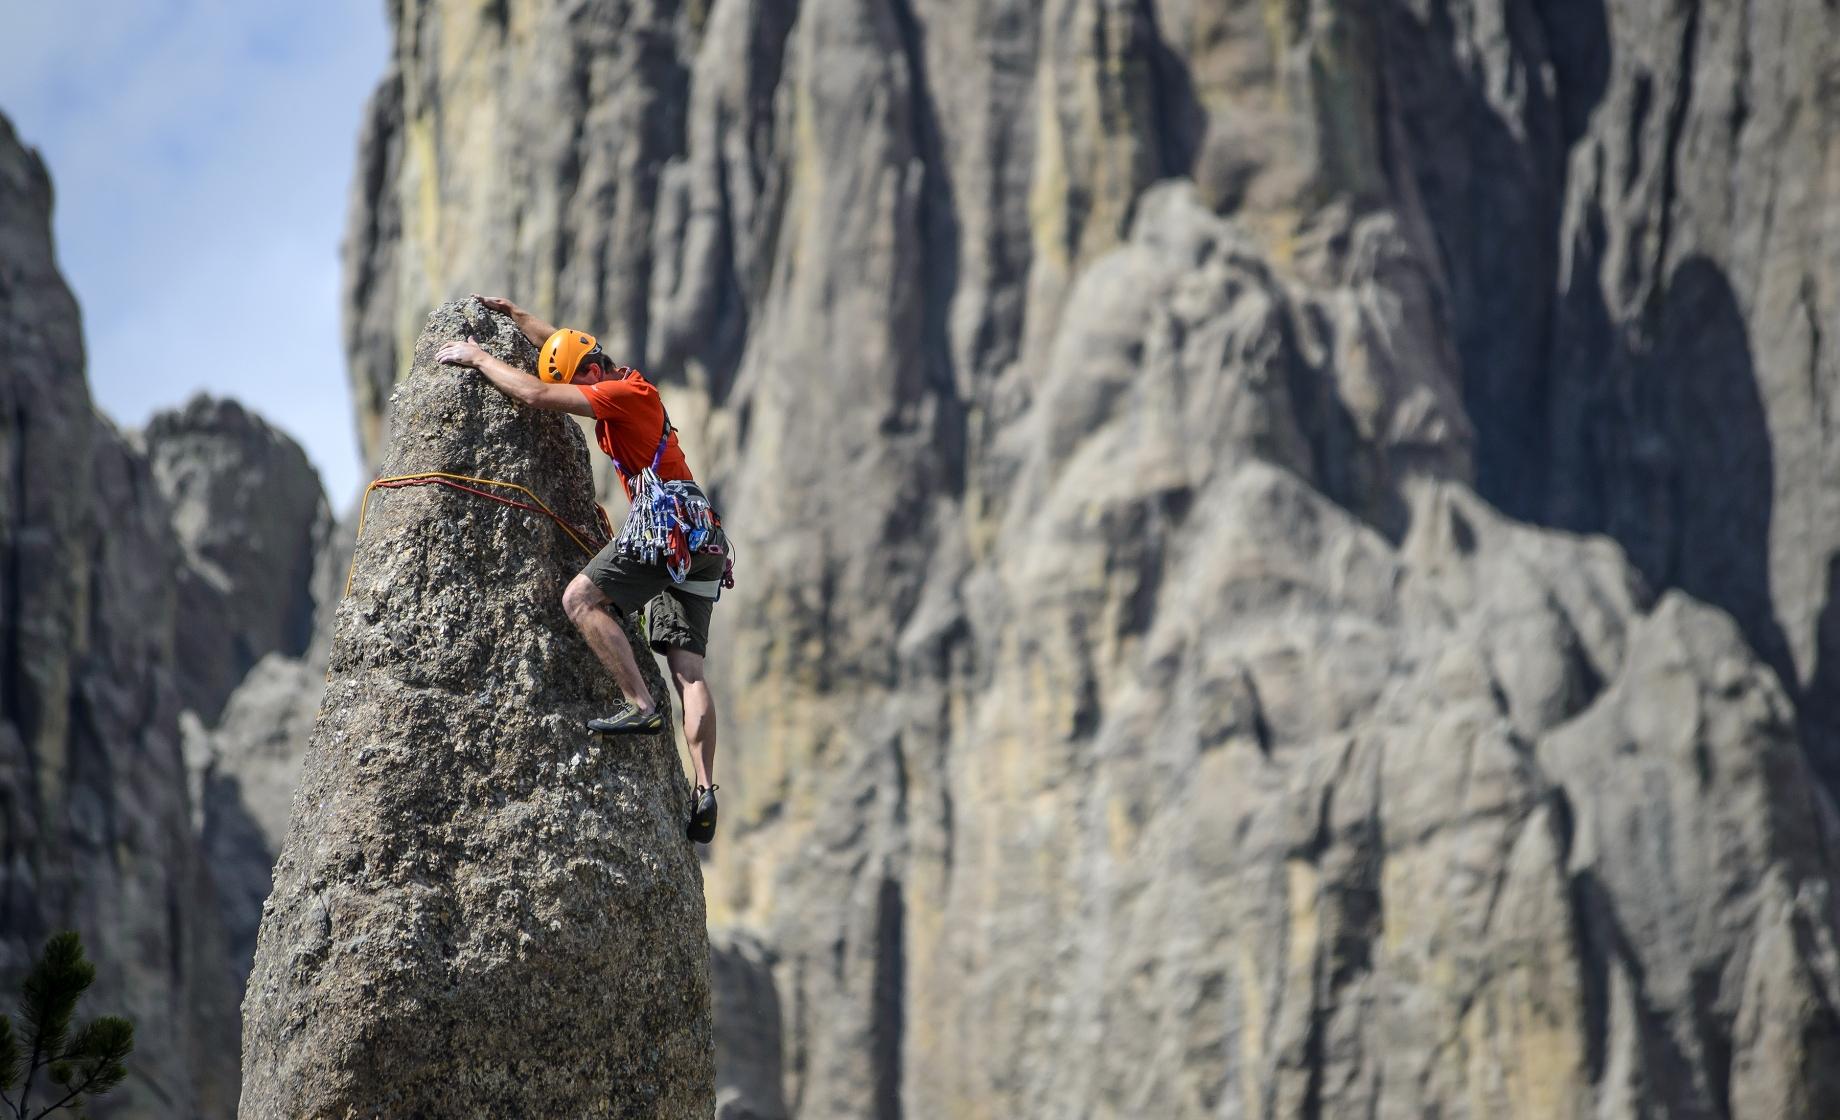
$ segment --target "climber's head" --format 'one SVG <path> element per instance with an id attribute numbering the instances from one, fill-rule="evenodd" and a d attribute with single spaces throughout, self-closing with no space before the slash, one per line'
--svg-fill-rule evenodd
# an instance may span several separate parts
<path id="1" fill-rule="evenodd" d="M 538 372 L 540 379 L 555 383 L 592 384 L 605 378 L 612 367 L 593 336 L 573 329 L 562 329 L 554 332 L 543 345 L 539 353 Z"/>
<path id="2" fill-rule="evenodd" d="M 615 367 L 606 357 L 598 345 L 582 357 L 578 365 L 573 384 L 580 385 L 589 385 L 615 376 Z"/>

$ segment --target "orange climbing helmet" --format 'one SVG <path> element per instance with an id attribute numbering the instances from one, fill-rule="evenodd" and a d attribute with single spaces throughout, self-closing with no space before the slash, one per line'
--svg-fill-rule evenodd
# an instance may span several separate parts
<path id="1" fill-rule="evenodd" d="M 554 332 L 544 343 L 539 354 L 538 373 L 542 380 L 554 383 L 566 383 L 571 382 L 588 357 L 595 356 L 598 364 L 606 365 L 599 358 L 599 346 L 594 336 L 572 329 L 562 329 Z"/>

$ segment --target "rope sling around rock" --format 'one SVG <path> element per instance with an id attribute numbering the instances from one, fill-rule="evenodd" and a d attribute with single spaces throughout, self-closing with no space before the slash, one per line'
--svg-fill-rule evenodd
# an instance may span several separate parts
<path id="1" fill-rule="evenodd" d="M 419 485 L 441 485 L 509 506 L 545 515 L 555 522 L 587 556 L 592 557 L 599 551 L 599 546 L 591 546 L 578 530 L 555 512 L 534 493 L 522 485 L 508 481 L 467 476 L 449 472 L 427 471 L 376 479 L 367 486 L 361 500 L 360 512 L 354 536 L 353 557 L 349 568 L 344 594 L 349 596 L 357 559 L 356 540 L 361 539 L 370 497 L 375 490 L 401 488 Z M 530 498 L 528 503 L 477 489 L 469 484 L 502 487 L 518 491 Z M 602 546 L 612 538 L 612 527 L 605 511 L 595 502 L 595 511 L 600 524 Z"/>

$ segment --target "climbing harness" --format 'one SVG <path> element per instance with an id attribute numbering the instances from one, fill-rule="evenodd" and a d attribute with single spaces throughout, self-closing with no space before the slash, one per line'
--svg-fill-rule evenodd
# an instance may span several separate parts
<path id="1" fill-rule="evenodd" d="M 502 480 L 480 478 L 445 472 L 430 471 L 376 479 L 368 485 L 361 500 L 360 514 L 354 539 L 361 537 L 371 493 L 379 489 L 393 489 L 419 485 L 441 485 L 509 506 L 549 516 L 590 558 L 600 551 L 579 530 L 557 514 L 534 493 L 522 485 Z M 479 489 L 469 485 L 502 487 L 524 493 L 531 501 L 525 502 Z M 600 539 L 603 543 L 612 536 L 612 530 L 605 511 L 596 503 L 594 507 L 599 525 Z M 355 573 L 356 552 L 355 548 L 345 587 L 345 594 L 349 595 L 353 577 Z"/>
<path id="2" fill-rule="evenodd" d="M 662 560 L 674 584 L 687 594 L 718 600 L 721 590 L 734 588 L 732 551 L 713 541 L 721 522 L 700 488 L 691 480 L 660 481 L 656 474 L 673 428 L 666 414 L 663 432 L 649 466 L 630 476 L 616 456 L 612 462 L 633 497 L 629 516 L 616 541 L 620 552 L 633 560 L 654 565 Z M 600 544 L 558 515 L 534 493 L 520 484 L 447 472 L 427 471 L 376 479 L 367 486 L 362 497 L 355 538 L 361 536 L 373 491 L 421 485 L 440 485 L 523 510 L 542 514 L 554 521 L 585 554 L 592 558 L 614 534 L 606 512 L 595 502 Z M 725 555 L 724 571 L 719 579 L 691 581 L 686 579 L 694 553 Z M 477 487 L 501 487 L 523 493 L 529 502 L 495 494 Z M 344 589 L 348 596 L 355 573 L 356 553 L 355 546 Z"/>
<path id="3" fill-rule="evenodd" d="M 630 513 L 615 543 L 622 555 L 639 563 L 664 565 L 673 582 L 686 592 L 708 598 L 719 598 L 720 589 L 733 589 L 733 557 L 728 555 L 720 581 L 685 581 L 695 552 L 723 555 L 726 550 L 714 540 L 721 521 L 700 488 L 691 480 L 661 481 L 657 476 L 673 428 L 666 413 L 661 436 L 649 465 L 630 475 L 618 458 L 609 456 L 631 495 Z"/>

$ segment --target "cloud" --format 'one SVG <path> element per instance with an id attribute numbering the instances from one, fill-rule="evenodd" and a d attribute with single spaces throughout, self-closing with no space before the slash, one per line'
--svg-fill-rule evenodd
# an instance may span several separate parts
<path id="1" fill-rule="evenodd" d="M 0 107 L 50 166 L 58 197 L 54 223 L 61 264 L 84 310 L 91 392 L 100 407 L 131 427 L 201 390 L 241 399 L 299 440 L 316 463 L 336 505 L 347 505 L 359 484 L 359 464 L 339 333 L 339 248 L 363 105 L 388 61 L 388 34 L 381 0 L 326 0 L 313 4 L 253 4 L 211 0 L 122 4 L 117 0 L 68 0 L 9 13 L 10 35 L 0 42 Z"/>

